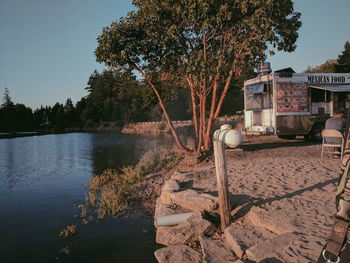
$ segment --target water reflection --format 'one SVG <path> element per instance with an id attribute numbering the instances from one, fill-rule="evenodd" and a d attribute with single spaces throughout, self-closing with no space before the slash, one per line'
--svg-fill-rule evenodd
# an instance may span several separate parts
<path id="1" fill-rule="evenodd" d="M 173 143 L 171 136 L 165 135 L 156 136 L 152 135 L 145 136 L 118 134 L 118 135 L 110 133 L 108 134 L 92 134 L 91 143 L 92 143 L 91 158 L 93 161 L 93 170 L 96 174 L 100 173 L 107 168 L 119 168 L 123 166 L 136 164 L 138 161 L 147 150 L 158 147 L 162 145 L 169 145 Z"/>
<path id="2" fill-rule="evenodd" d="M 87 225 L 81 226 L 79 234 L 71 240 L 63 240 L 57 237 L 57 232 L 69 224 L 80 224 L 80 218 L 72 217 L 80 212 L 74 207 L 84 201 L 84 191 L 82 185 L 87 183 L 92 175 L 108 168 L 117 168 L 124 165 L 135 164 L 144 152 L 159 145 L 172 144 L 172 138 L 168 136 L 147 136 L 112 134 L 97 134 L 78 133 L 67 134 L 27 137 L 0 140 L 0 209 L 1 213 L 0 222 L 0 232 L 1 262 L 50 262 L 54 261 L 71 262 L 83 258 L 85 262 L 94 262 L 107 259 L 112 260 L 124 259 L 129 262 L 153 262 L 154 240 L 154 233 L 152 229 L 152 219 L 143 217 L 131 221 L 127 219 L 109 220 L 97 225 Z M 68 245 L 71 254 L 63 256 L 60 251 Z M 138 255 L 133 252 L 137 247 Z"/>
<path id="3" fill-rule="evenodd" d="M 14 173 L 14 169 L 15 165 L 14 164 L 13 151 L 12 147 L 11 140 L 6 140 L 3 145 L 2 144 L 1 151 L 2 153 L 0 157 L 0 161 L 1 173 L 4 173 L 0 178 L 3 177 L 5 179 L 0 181 L 3 186 L 4 187 L 10 191 L 13 187 L 15 183 L 15 177 L 10 176 Z"/>

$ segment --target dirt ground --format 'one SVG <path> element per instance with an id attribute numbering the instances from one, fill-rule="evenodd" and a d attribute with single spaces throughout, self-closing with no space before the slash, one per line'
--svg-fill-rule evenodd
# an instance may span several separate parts
<path id="1" fill-rule="evenodd" d="M 277 234 L 292 232 L 298 235 L 298 239 L 280 253 L 279 258 L 284 262 L 315 262 L 330 232 L 335 211 L 335 191 L 340 169 L 340 159 L 325 155 L 325 159 L 320 160 L 321 150 L 321 144 L 310 143 L 299 139 L 289 141 L 280 139 L 274 136 L 255 138 L 246 138 L 240 149 L 227 150 L 228 171 L 230 196 L 235 220 L 244 220 L 254 208 L 263 216 L 265 223 L 261 226 Z M 195 158 L 187 158 L 173 170 L 158 174 L 149 175 L 138 188 L 134 198 L 135 204 L 141 204 L 149 215 L 153 215 L 155 200 L 159 195 L 163 183 L 177 170 L 183 172 L 193 171 L 191 187 L 198 191 L 217 195 L 215 169 L 213 157 L 205 162 L 197 164 Z"/>
<path id="2" fill-rule="evenodd" d="M 335 191 L 340 169 L 340 159 L 327 156 L 320 160 L 321 144 L 305 142 L 301 139 L 292 141 L 282 140 L 274 136 L 257 138 L 248 138 L 239 150 L 228 150 L 227 155 L 230 197 L 232 206 L 235 210 L 234 220 L 243 220 L 249 216 L 260 217 L 258 225 L 278 235 L 286 232 L 296 233 L 298 239 L 280 253 L 279 258 L 284 262 L 315 262 L 330 232 L 335 211 Z M 194 173 L 192 188 L 217 195 L 216 187 L 215 166 Z"/>

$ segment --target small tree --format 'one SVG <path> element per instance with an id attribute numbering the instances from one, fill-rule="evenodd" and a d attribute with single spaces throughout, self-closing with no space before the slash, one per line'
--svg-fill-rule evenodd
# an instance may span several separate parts
<path id="1" fill-rule="evenodd" d="M 14 104 L 13 103 L 11 99 L 9 90 L 6 86 L 3 94 L 3 99 L 2 97 L 3 102 L 1 106 L 2 108 L 7 109 L 13 107 Z"/>
<path id="2" fill-rule="evenodd" d="M 209 149 L 214 120 L 219 116 L 223 102 L 235 76 L 239 75 L 246 67 L 252 67 L 259 61 L 264 60 L 268 48 L 291 52 L 296 48 L 295 44 L 298 34 L 300 13 L 294 12 L 292 0 L 177 0 L 134 0 L 133 2 L 137 9 L 118 21 L 103 29 L 102 33 L 98 38 L 98 46 L 95 53 L 98 62 L 103 62 L 110 67 L 122 67 L 138 71 L 152 89 L 158 100 L 171 131 L 180 150 L 186 152 L 192 152 L 181 143 L 169 116 L 166 105 L 159 91 L 159 85 L 164 81 L 176 81 L 178 85 L 190 90 L 190 94 L 197 146 L 193 151 L 197 153 Z"/>
<path id="3" fill-rule="evenodd" d="M 338 61 L 337 70 L 339 72 L 346 73 L 350 72 L 350 42 L 347 41 L 344 46 L 344 50 L 342 52 L 338 57 Z"/>

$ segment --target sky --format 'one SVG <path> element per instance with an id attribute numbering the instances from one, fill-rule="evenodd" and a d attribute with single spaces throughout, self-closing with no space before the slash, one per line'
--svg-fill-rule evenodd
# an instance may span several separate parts
<path id="1" fill-rule="evenodd" d="M 131 0 L 0 0 L 0 97 L 6 86 L 9 90 L 13 103 L 22 103 L 34 109 L 44 105 L 53 105 L 57 102 L 64 103 L 69 97 L 75 103 L 87 94 L 85 89 L 89 77 L 95 69 L 101 72 L 105 67 L 95 61 L 94 51 L 97 46 L 97 37 L 101 34 L 102 29 L 134 9 Z M 330 59 L 336 59 L 343 49 L 346 41 L 350 41 L 350 21 L 348 13 L 350 9 L 350 0 L 294 0 L 294 10 L 302 13 L 301 20 L 303 24 L 299 32 L 299 38 L 297 42 L 297 49 L 292 53 L 277 52 L 274 56 L 267 59 L 271 64 L 273 70 L 291 67 L 297 72 L 301 72 L 309 66 L 317 66 Z"/>

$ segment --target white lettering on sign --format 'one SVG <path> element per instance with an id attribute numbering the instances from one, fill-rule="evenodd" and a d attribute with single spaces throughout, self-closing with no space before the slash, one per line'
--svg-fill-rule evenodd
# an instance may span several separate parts
<path id="1" fill-rule="evenodd" d="M 339 84 L 347 82 L 345 76 L 326 76 L 321 75 L 317 76 L 308 76 L 308 83 L 321 83 L 330 84 L 328 83 Z"/>

